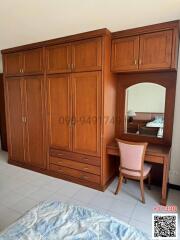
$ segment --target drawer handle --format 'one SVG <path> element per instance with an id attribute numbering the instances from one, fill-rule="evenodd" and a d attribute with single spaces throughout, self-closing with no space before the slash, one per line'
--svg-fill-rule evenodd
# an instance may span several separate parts
<path id="1" fill-rule="evenodd" d="M 89 168 L 88 167 L 84 167 L 83 170 L 88 170 Z"/>
<path id="2" fill-rule="evenodd" d="M 59 172 L 63 172 L 63 171 L 60 167 L 58 170 Z"/>
<path id="3" fill-rule="evenodd" d="M 88 158 L 83 158 L 83 160 L 88 160 Z"/>
<path id="4" fill-rule="evenodd" d="M 59 156 L 63 156 L 63 154 L 61 153 L 56 154 Z"/>
<path id="5" fill-rule="evenodd" d="M 88 179 L 90 177 L 83 175 L 80 177 L 83 179 Z"/>
<path id="6" fill-rule="evenodd" d="M 64 163 L 62 161 L 58 161 L 59 165 L 60 164 Z"/>

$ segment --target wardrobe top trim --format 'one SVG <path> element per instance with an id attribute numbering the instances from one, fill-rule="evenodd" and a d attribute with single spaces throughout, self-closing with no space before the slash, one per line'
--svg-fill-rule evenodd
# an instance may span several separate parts
<path id="1" fill-rule="evenodd" d="M 15 52 L 20 51 L 28 50 L 40 47 L 44 47 L 57 44 L 66 43 L 83 40 L 86 39 L 98 37 L 102 37 L 107 35 L 111 36 L 111 32 L 108 29 L 104 28 L 103 29 L 93 30 L 95 31 L 90 31 L 73 35 L 63 37 L 49 40 L 44 41 L 30 44 L 20 46 L 7 49 L 1 50 L 2 55 L 3 54 Z"/>

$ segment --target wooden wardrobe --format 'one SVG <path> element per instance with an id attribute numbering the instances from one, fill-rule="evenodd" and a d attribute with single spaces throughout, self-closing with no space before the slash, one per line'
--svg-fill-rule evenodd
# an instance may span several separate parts
<path id="1" fill-rule="evenodd" d="M 0 73 L 0 132 L 1 148 L 2 150 L 7 151 L 7 140 L 6 125 L 5 112 L 5 108 L 4 91 L 3 78 L 3 74 Z"/>
<path id="2" fill-rule="evenodd" d="M 110 61 L 111 35 L 107 28 L 85 33 L 62 38 L 5 50 L 2 51 L 4 67 L 4 78 L 6 102 L 6 113 L 8 136 L 9 163 L 39 171 L 47 174 L 79 183 L 102 190 L 107 186 L 114 174 L 113 161 L 110 160 L 106 153 L 106 144 L 112 141 L 115 133 L 115 113 L 116 85 L 115 76 L 110 71 Z"/>

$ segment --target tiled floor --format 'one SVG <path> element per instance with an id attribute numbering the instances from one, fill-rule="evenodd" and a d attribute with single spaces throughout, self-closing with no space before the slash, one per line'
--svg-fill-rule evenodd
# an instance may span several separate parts
<path id="1" fill-rule="evenodd" d="M 159 197 L 160 199 L 160 188 L 153 186 L 151 191 L 146 189 L 146 204 L 142 204 L 139 200 L 140 196 L 139 187 L 136 182 L 130 181 L 128 179 L 128 183 L 123 185 L 122 191 L 116 196 L 113 193 L 116 189 L 117 179 L 114 181 L 104 193 L 82 186 L 44 175 L 7 164 L 7 153 L 0 151 L 0 230 L 2 230 L 18 218 L 28 210 L 43 200 L 60 200 L 66 202 L 77 204 L 83 206 L 87 206 L 108 213 L 117 218 L 137 227 L 146 232 L 151 236 L 151 213 L 153 212 L 153 208 L 158 205 Z M 175 204 L 180 206 L 180 191 L 169 190 L 168 204 Z"/>

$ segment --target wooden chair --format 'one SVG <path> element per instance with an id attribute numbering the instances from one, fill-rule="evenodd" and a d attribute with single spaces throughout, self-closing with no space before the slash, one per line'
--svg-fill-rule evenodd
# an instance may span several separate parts
<path id="1" fill-rule="evenodd" d="M 120 165 L 119 172 L 120 172 L 118 184 L 115 194 L 118 194 L 121 188 L 123 180 L 123 178 L 128 179 L 140 180 L 140 186 L 141 192 L 142 202 L 145 203 L 144 192 L 144 179 L 148 178 L 148 182 L 149 188 L 150 190 L 150 177 L 151 165 L 144 163 L 145 152 L 147 147 L 148 143 L 143 143 L 129 142 L 118 139 L 116 139 L 117 142 L 119 147 L 120 153 Z"/>

